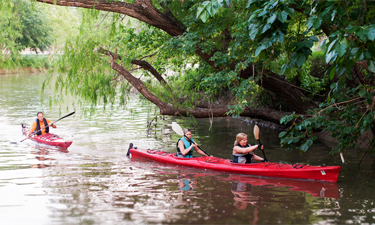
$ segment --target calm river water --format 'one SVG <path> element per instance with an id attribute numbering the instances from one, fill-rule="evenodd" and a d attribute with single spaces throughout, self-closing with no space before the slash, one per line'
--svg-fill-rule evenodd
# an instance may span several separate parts
<path id="1" fill-rule="evenodd" d="M 126 108 L 116 108 L 103 111 L 99 106 L 97 113 L 86 117 L 80 108 L 76 108 L 75 115 L 59 121 L 51 132 L 73 141 L 72 145 L 67 149 L 56 148 L 36 144 L 29 140 L 16 144 L 9 143 L 24 139 L 21 133 L 21 124 L 31 125 L 38 111 L 43 111 L 46 117 L 53 121 L 73 111 L 71 99 L 60 106 L 49 107 L 48 101 L 51 90 L 40 96 L 41 85 L 45 78 L 44 74 L 22 75 L 0 75 L 0 224 L 36 224 L 40 225 L 83 224 L 375 224 L 375 208 L 374 199 L 375 169 L 370 159 L 366 158 L 358 170 L 357 165 L 360 155 L 346 155 L 347 164 L 343 165 L 338 155 L 329 156 L 327 143 L 317 143 L 305 154 L 301 155 L 297 152 L 289 152 L 279 147 L 277 136 L 279 132 L 260 126 L 262 143 L 263 141 L 267 158 L 272 161 L 287 163 L 308 163 L 312 165 L 342 165 L 338 183 L 327 183 L 281 179 L 273 179 L 214 172 L 168 165 L 137 159 L 126 159 L 126 152 L 130 142 L 140 148 L 158 149 L 173 152 L 178 137 L 170 127 L 173 120 L 183 127 L 192 127 L 194 138 L 206 152 L 218 157 L 230 158 L 235 135 L 239 132 L 249 133 L 249 143 L 255 143 L 252 133 L 253 125 L 245 121 L 231 118 L 214 118 L 212 125 L 209 119 L 199 119 L 194 122 L 187 118 L 164 116 L 158 116 L 158 111 L 154 106 L 139 100 L 137 96 L 132 96 Z"/>

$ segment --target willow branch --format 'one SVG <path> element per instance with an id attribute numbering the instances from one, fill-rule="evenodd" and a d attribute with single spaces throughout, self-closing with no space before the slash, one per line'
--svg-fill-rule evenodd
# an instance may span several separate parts
<path id="1" fill-rule="evenodd" d="M 360 97 L 356 98 L 346 101 L 338 103 L 335 103 L 323 109 L 317 113 L 312 117 L 314 117 L 324 111 L 333 106 L 335 106 L 351 102 L 359 99 L 363 98 L 365 97 Z"/>

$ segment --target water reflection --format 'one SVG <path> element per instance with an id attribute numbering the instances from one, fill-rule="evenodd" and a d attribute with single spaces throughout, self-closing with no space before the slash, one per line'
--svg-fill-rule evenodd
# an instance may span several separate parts
<path id="1" fill-rule="evenodd" d="M 234 201 L 233 206 L 239 209 L 243 210 L 247 208 L 248 204 L 255 206 L 253 212 L 253 218 L 252 224 L 256 224 L 259 219 L 258 214 L 258 210 L 261 205 L 262 197 L 258 196 L 254 196 L 252 193 L 252 185 L 249 185 L 245 183 L 238 181 L 234 181 L 232 185 L 231 191 L 234 196 Z"/>
<path id="2" fill-rule="evenodd" d="M 319 197 L 336 198 L 334 199 L 340 198 L 339 190 L 336 183 L 328 182 L 322 182 L 308 181 L 288 179 L 266 178 L 255 177 L 243 175 L 231 175 L 226 179 L 246 184 L 249 184 L 253 186 L 262 186 L 266 188 L 287 187 L 292 191 L 298 191 L 307 193 L 314 197 Z"/>
<path id="3" fill-rule="evenodd" d="M 177 185 L 180 190 L 185 191 L 192 190 L 196 188 L 197 188 L 197 181 L 195 179 L 194 175 L 190 174 L 185 174 L 181 173 L 183 174 L 178 174 L 177 177 L 178 182 Z"/>
<path id="4" fill-rule="evenodd" d="M 32 168 L 37 168 L 41 169 L 52 166 L 49 164 L 51 163 L 46 163 L 50 161 L 56 160 L 56 159 L 51 157 L 51 155 L 58 153 L 67 153 L 69 152 L 67 148 L 59 147 L 55 147 L 42 145 L 36 144 L 35 146 L 35 150 L 33 150 L 32 149 L 31 154 L 36 155 L 35 158 L 41 163 L 33 164 L 32 163 Z"/>

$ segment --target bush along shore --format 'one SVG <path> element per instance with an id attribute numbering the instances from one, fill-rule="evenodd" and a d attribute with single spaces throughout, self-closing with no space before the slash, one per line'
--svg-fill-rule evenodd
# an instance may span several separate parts
<path id="1" fill-rule="evenodd" d="M 21 55 L 20 59 L 14 60 L 12 59 L 4 61 L 0 61 L 0 74 L 4 75 L 5 74 L 29 73 L 42 72 L 49 69 L 53 67 L 53 65 L 54 61 L 51 55 Z"/>

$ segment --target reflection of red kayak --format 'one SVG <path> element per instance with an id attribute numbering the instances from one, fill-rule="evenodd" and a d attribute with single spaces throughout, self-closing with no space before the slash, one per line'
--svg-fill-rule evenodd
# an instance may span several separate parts
<path id="1" fill-rule="evenodd" d="M 39 143 L 48 145 L 53 146 L 60 146 L 58 147 L 68 148 L 72 143 L 72 141 L 67 141 L 57 135 L 49 133 L 43 135 L 30 137 L 29 139 Z M 26 136 L 29 130 L 30 129 L 26 127 L 22 127 L 23 136 L 24 135 Z"/>
<path id="2" fill-rule="evenodd" d="M 221 180 L 234 181 L 240 183 L 244 183 L 249 184 L 253 186 L 264 186 L 265 188 L 286 187 L 290 187 L 289 190 L 294 191 L 298 191 L 308 193 L 315 197 L 340 198 L 339 190 L 336 183 L 328 182 L 321 182 L 290 179 L 271 178 L 251 176 L 236 174 L 231 174 L 227 177 L 218 176 L 220 173 L 210 172 L 199 172 L 195 169 L 188 168 L 182 169 L 181 167 L 170 165 L 172 166 L 162 167 L 174 172 L 159 171 L 157 172 L 164 174 L 181 174 L 190 175 L 196 178 L 198 177 L 215 176 L 216 179 Z M 147 167 L 148 168 L 153 165 L 148 164 Z"/>
<path id="3" fill-rule="evenodd" d="M 249 164 L 241 164 L 233 163 L 229 160 L 215 157 L 206 157 L 208 156 L 189 158 L 180 158 L 173 156 L 176 154 L 155 150 L 149 150 L 132 148 L 132 144 L 129 150 L 133 157 L 142 157 L 160 162 L 178 165 L 212 170 L 224 172 L 247 174 L 248 175 L 264 176 L 271 177 L 282 178 L 303 179 L 336 182 L 339 174 L 340 166 L 317 166 L 284 164 L 268 162 Z"/>
<path id="4" fill-rule="evenodd" d="M 230 175 L 226 180 L 238 181 L 238 182 L 250 184 L 254 186 L 264 186 L 272 188 L 277 187 L 292 187 L 288 190 L 295 191 L 300 191 L 311 194 L 312 196 L 319 197 L 336 198 L 340 198 L 339 191 L 336 183 L 326 182 L 312 182 L 300 180 L 285 179 L 271 178 L 266 178 L 252 177 L 237 175 Z"/>

